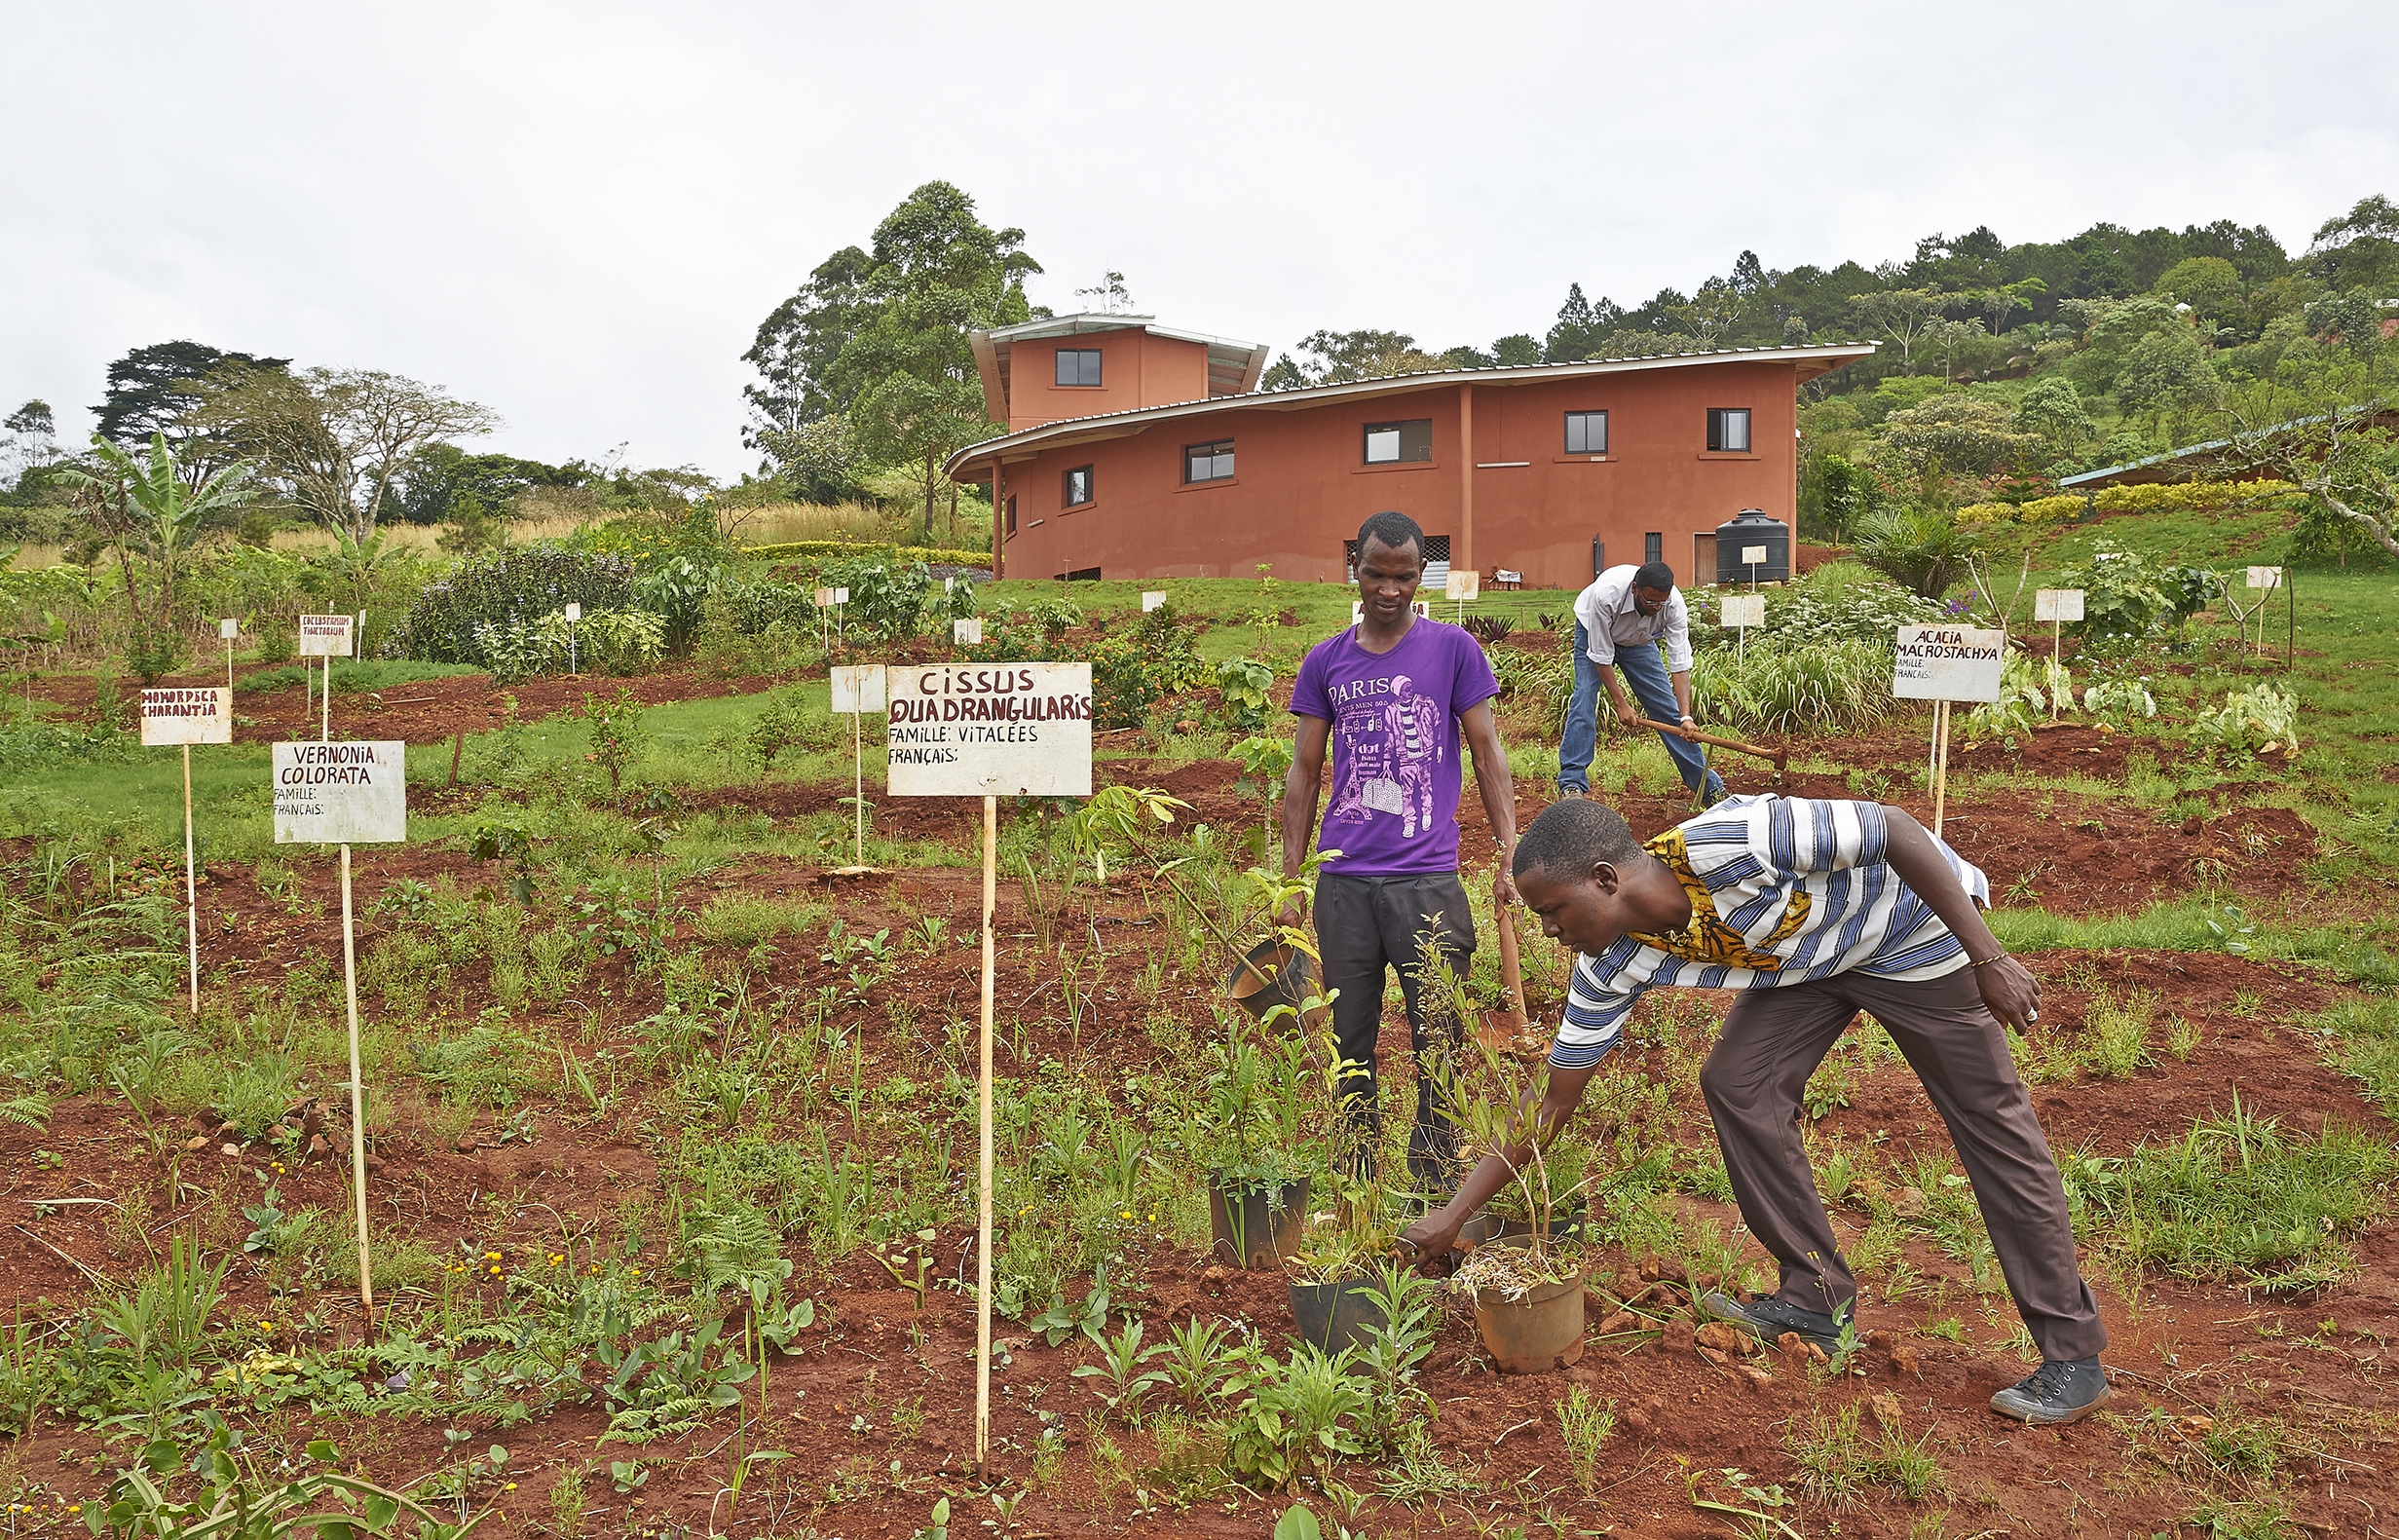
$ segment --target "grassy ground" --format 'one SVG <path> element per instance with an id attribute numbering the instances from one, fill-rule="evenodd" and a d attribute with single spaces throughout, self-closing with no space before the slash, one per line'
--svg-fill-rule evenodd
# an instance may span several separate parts
<path id="1" fill-rule="evenodd" d="M 1211 1265 L 1207 1171 L 1229 1160 L 1225 1117 L 1256 1119 L 1330 1192 L 1329 1110 L 1303 1062 L 1229 1060 L 1213 924 L 1237 920 L 1259 792 L 1234 786 L 1218 728 L 1113 744 L 1199 806 L 1145 849 L 1116 842 L 1101 882 L 1090 828 L 1042 804 L 1010 809 L 1000 847 L 997 1439 L 988 1480 L 960 1473 L 971 1439 L 972 1033 L 979 981 L 972 827 L 944 807 L 880 806 L 869 860 L 896 875 L 846 886 L 822 872 L 848 859 L 848 739 L 816 680 L 782 687 L 794 744 L 764 769 L 747 744 L 774 697 L 736 695 L 651 705 L 618 785 L 573 715 L 469 734 L 455 793 L 446 742 L 411 751 L 412 843 L 360 855 L 360 956 L 381 1320 L 370 1341 L 357 1316 L 343 1166 L 309 1150 L 317 1117 L 342 1142 L 346 1047 L 327 856 L 271 845 L 260 745 L 194 752 L 205 860 L 202 1017 L 181 1013 L 179 757 L 23 765 L 0 788 L 0 1182 L 27 1218 L 0 1263 L 33 1327 L 0 1342 L 0 1491 L 29 1532 L 62 1531 L 139 1443 L 195 1447 L 205 1409 L 243 1429 L 261 1471 L 309 1469 L 308 1439 L 334 1437 L 346 1465 L 514 1535 L 923 1533 L 946 1522 L 1003 1531 L 1261 1532 L 1294 1501 L 1356 1534 L 1558 1532 L 1709 1532 L 1724 1518 L 1803 1534 L 2182 1533 L 2262 1537 L 2349 1527 L 2399 1442 L 2389 1124 L 2399 1090 L 2394 854 L 2397 598 L 2379 575 L 2303 575 L 2297 668 L 2303 751 L 2289 768 L 2199 756 L 2184 732 L 2196 706 L 2277 672 L 2210 621 L 2141 658 L 2163 707 L 2118 773 L 1966 773 L 1952 806 L 2028 798 L 2146 833 L 2246 808 L 2296 810 L 2319 851 L 2288 892 L 2247 894 L 2237 865 L 2131 909 L 2004 906 L 1994 927 L 2043 974 L 2057 1025 L 2019 1052 L 2067 1180 L 2122 1373 L 2110 1414 L 2063 1434 L 1997 1434 L 1979 1403 L 2026 1361 L 1970 1192 L 1909 1073 L 1879 1031 L 1854 1032 L 1809 1088 L 1809 1146 L 1876 1337 L 1838 1371 L 1696 1337 L 1695 1292 L 1769 1280 L 1733 1209 L 1696 1089 L 1723 1001 L 1682 994 L 1647 1001 L 1567 1154 L 1605 1183 L 1592 1210 L 1602 1308 L 1575 1370 L 1495 1375 L 1465 1306 L 1437 1299 L 1382 1362 L 1329 1369 L 1290 1350 L 1280 1279 Z M 1291 662 L 1348 618 L 1345 589 L 1234 580 L 1161 585 L 1213 622 L 1202 650 Z M 1871 741 L 1805 740 L 1796 772 L 1904 787 L 1922 745 L 1905 720 Z M 1670 812 L 1676 783 L 1654 740 L 1608 744 L 1599 777 L 1645 817 Z M 1007 583 L 986 604 L 1063 595 L 1095 617 L 1138 614 L 1142 584 Z M 1477 601 L 1534 629 L 1571 596 L 1537 592 Z M 2187 554 L 2199 537 L 2117 519 L 2102 528 Z M 1520 729 L 1510 752 L 1520 776 L 1554 764 L 1554 746 Z M 1527 973 L 1549 981 L 1562 959 L 1528 937 Z M 2076 558 L 2080 529 L 2042 550 L 2051 571 Z M 1401 1116 L 1386 1129 L 1385 1169 L 1405 1169 Z M 173 1242 L 222 1275 L 192 1285 Z"/>

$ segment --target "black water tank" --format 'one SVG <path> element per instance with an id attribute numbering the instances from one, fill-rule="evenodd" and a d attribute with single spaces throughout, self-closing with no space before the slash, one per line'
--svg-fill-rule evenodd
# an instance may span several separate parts
<path id="1" fill-rule="evenodd" d="M 1792 576 L 1789 527 L 1752 507 L 1717 527 L 1715 532 L 1716 582 L 1723 584 L 1787 581 Z M 1763 548 L 1763 559 L 1752 563 L 1743 559 L 1745 553 Z"/>

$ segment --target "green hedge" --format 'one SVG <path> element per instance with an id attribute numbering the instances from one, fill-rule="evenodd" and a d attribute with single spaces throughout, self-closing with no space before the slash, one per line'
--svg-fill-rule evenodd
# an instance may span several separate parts
<path id="1" fill-rule="evenodd" d="M 943 548 L 870 545 L 832 541 L 797 541 L 747 546 L 742 553 L 746 559 L 774 560 L 802 557 L 866 557 L 888 554 L 902 561 L 919 561 L 927 564 L 992 567 L 992 556 L 987 552 Z"/>

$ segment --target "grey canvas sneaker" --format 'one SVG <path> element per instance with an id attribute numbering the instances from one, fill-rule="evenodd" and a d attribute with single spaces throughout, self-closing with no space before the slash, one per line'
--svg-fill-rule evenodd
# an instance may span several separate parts
<path id="1" fill-rule="evenodd" d="M 1839 1324 L 1832 1316 L 1806 1310 L 1773 1298 L 1762 1298 L 1743 1303 L 1723 1293 L 1708 1293 L 1703 1301 L 1703 1308 L 1712 1316 L 1772 1345 L 1785 1333 L 1792 1332 L 1829 1355 L 1839 1348 Z"/>
<path id="2" fill-rule="evenodd" d="M 2106 1375 L 2097 1356 L 2076 1361 L 2047 1361 L 2026 1379 L 1994 1395 L 1990 1408 L 1999 1414 L 2034 1425 L 2060 1425 L 2078 1421 L 2106 1403 L 2112 1394 Z"/>

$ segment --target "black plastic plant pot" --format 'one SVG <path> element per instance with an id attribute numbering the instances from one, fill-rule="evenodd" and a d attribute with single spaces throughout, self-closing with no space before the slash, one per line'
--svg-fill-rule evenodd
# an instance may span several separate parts
<path id="1" fill-rule="evenodd" d="M 1306 1177 L 1279 1183 L 1229 1181 L 1222 1173 L 1211 1173 L 1210 1207 L 1215 1255 L 1224 1264 L 1251 1269 L 1275 1267 L 1286 1252 L 1295 1248 L 1304 1222 L 1310 1183 Z"/>
<path id="2" fill-rule="evenodd" d="M 1579 1239 L 1583 1236 L 1587 1216 L 1585 1208 L 1577 1207 L 1571 1209 L 1561 1208 L 1552 1211 L 1547 1238 L 1554 1242 Z M 1511 1217 L 1502 1219 L 1495 1238 L 1513 1238 L 1528 1236 L 1535 1226 L 1528 1221 Z"/>
<path id="3" fill-rule="evenodd" d="M 1384 1313 L 1368 1281 L 1350 1279 L 1339 1283 L 1316 1285 L 1290 1282 L 1291 1307 L 1299 1337 L 1329 1353 L 1363 1344 L 1368 1329 L 1383 1324 Z"/>

